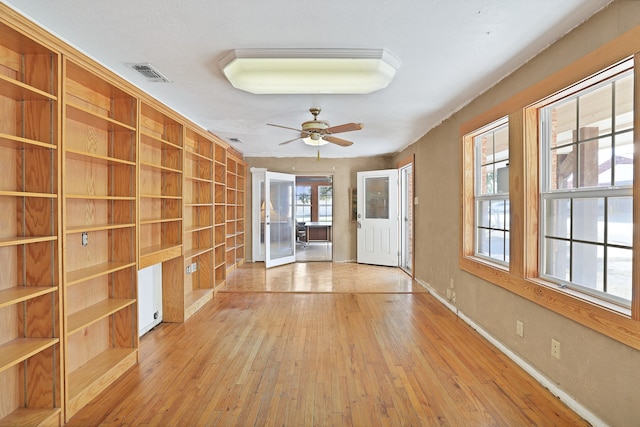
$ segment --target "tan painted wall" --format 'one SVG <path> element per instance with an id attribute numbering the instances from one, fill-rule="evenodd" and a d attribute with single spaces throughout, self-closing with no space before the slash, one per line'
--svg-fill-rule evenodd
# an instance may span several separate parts
<path id="1" fill-rule="evenodd" d="M 265 168 L 270 171 L 288 173 L 298 175 L 332 175 L 334 189 L 333 204 L 333 262 L 341 262 L 354 261 L 356 257 L 356 224 L 350 221 L 349 194 L 348 189 L 357 187 L 356 174 L 359 171 L 386 169 L 393 166 L 390 157 L 348 158 L 340 159 L 322 159 L 318 160 L 314 157 L 308 158 L 269 158 L 245 157 L 249 171 L 250 167 Z M 248 186 L 247 190 L 246 235 L 246 249 L 247 259 L 251 258 L 252 249 L 251 240 L 251 178 L 250 173 L 247 178 Z"/>
<path id="2" fill-rule="evenodd" d="M 419 141 L 394 157 L 394 161 L 415 153 L 416 194 L 421 202 L 416 208 L 416 257 L 415 268 L 416 278 L 428 283 L 443 297 L 452 278 L 457 296 L 457 306 L 467 316 L 520 356 L 604 422 L 616 426 L 636 426 L 640 421 L 640 352 L 476 277 L 462 271 L 458 266 L 460 234 L 460 207 L 461 157 L 460 126 L 470 120 L 619 35 L 640 24 L 640 0 L 624 0 L 615 2 L 546 50 L 423 137 Z M 552 337 L 561 343 L 561 360 L 556 360 L 550 356 L 550 344 Z M 524 339 L 516 335 L 516 318 L 524 322 Z"/>

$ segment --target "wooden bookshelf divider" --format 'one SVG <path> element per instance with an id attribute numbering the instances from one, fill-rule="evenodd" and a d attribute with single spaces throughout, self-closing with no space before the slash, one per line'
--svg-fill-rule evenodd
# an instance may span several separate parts
<path id="1" fill-rule="evenodd" d="M 214 150 L 214 228 L 214 279 L 215 287 L 219 287 L 226 282 L 226 239 L 226 168 L 227 156 L 226 147 L 216 143 Z"/>
<path id="2" fill-rule="evenodd" d="M 2 268 L 0 276 L 0 425 L 61 425 L 63 409 L 62 392 L 61 307 L 60 246 L 59 161 L 59 83 L 60 55 L 1 22 L 0 25 L 0 137 L 0 261 Z"/>
<path id="3" fill-rule="evenodd" d="M 184 203 L 184 290 L 185 320 L 212 298 L 214 293 L 213 267 L 214 263 L 213 233 L 214 227 L 214 149 L 215 143 L 210 139 L 190 128 L 186 128 L 183 195 Z"/>
<path id="4" fill-rule="evenodd" d="M 63 277 L 65 373 L 65 416 L 67 420 L 88 403 L 138 360 L 136 238 L 136 161 L 137 99 L 114 83 L 100 76 L 69 59 L 64 59 L 63 156 L 62 170 L 63 182 Z"/>
<path id="5" fill-rule="evenodd" d="M 138 154 L 139 160 L 139 269 L 182 256 L 182 226 L 183 125 L 175 119 L 141 101 L 140 111 L 139 142 Z"/>

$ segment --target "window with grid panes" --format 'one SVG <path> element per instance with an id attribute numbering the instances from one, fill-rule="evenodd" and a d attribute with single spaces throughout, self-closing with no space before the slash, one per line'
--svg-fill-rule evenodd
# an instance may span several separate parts
<path id="1" fill-rule="evenodd" d="M 311 222 L 311 186 L 296 186 L 296 222 Z"/>
<path id="2" fill-rule="evenodd" d="M 557 283 L 562 287 L 569 287 L 624 306 L 630 306 L 632 291 L 632 274 L 633 192 L 633 61 L 626 61 L 593 77 L 581 85 L 582 90 L 569 89 L 553 102 L 538 109 L 541 150 L 540 276 Z"/>
<path id="3" fill-rule="evenodd" d="M 502 264 L 507 265 L 509 261 L 509 166 L 509 143 L 507 118 L 498 121 L 480 130 L 473 138 L 474 145 L 475 185 L 475 255 Z"/>
<path id="4" fill-rule="evenodd" d="M 318 221 L 323 222 L 332 222 L 332 193 L 333 187 L 330 185 L 322 185 L 318 187 Z"/>

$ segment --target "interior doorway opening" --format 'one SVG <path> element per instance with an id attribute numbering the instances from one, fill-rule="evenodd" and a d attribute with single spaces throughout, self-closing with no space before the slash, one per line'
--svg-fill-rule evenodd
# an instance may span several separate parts
<path id="1" fill-rule="evenodd" d="M 333 177 L 329 175 L 301 175 L 296 177 L 295 205 L 296 219 L 296 262 L 323 261 L 333 261 Z"/>

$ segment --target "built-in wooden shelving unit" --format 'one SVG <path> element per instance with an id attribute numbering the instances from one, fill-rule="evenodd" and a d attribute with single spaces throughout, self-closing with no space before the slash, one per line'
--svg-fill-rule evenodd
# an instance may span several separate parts
<path id="1" fill-rule="evenodd" d="M 140 198 L 139 215 L 139 269 L 179 257 L 182 253 L 182 193 L 183 149 L 183 125 L 166 114 L 142 102 L 140 107 L 139 158 L 139 194 Z"/>
<path id="2" fill-rule="evenodd" d="M 60 262 L 59 150 L 59 81 L 60 55 L 27 36 L 0 22 L 0 188 L 0 349 L 0 425 L 59 425 L 62 421 L 62 380 Z"/>
<path id="3" fill-rule="evenodd" d="M 185 320 L 213 297 L 214 289 L 214 246 L 213 242 L 214 220 L 214 161 L 215 143 L 209 138 L 190 128 L 186 128 L 184 172 L 184 258 L 184 292 Z"/>
<path id="4" fill-rule="evenodd" d="M 137 296 L 136 240 L 136 163 L 137 99 L 117 85 L 69 59 L 64 59 L 63 159 L 63 256 L 65 372 L 66 419 L 70 418 L 138 360 L 138 346 L 136 300 Z"/>
<path id="5" fill-rule="evenodd" d="M 246 167 L 241 155 L 215 136 L 203 130 L 0 3 L 0 243 L 0 425 L 62 425 L 138 361 L 138 310 L 137 271 L 162 262 L 163 317 L 165 321 L 183 322 L 211 298 L 230 272 L 244 262 L 245 194 Z"/>

